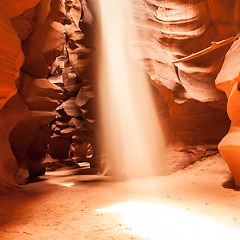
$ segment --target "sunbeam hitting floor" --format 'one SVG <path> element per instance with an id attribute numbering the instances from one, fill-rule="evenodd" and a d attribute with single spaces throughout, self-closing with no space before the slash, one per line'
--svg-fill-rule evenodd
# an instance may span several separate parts
<path id="1" fill-rule="evenodd" d="M 159 203 L 154 203 L 146 202 L 148 203 L 134 202 L 126 202 L 102 209 L 98 212 L 120 213 L 123 217 L 125 223 L 133 234 L 140 236 L 147 239 L 153 239 L 157 240 L 162 239 L 181 239 L 188 240 L 196 239 L 194 240 L 211 239 L 227 239 L 233 237 L 240 237 L 240 231 L 232 228 L 227 227 L 214 221 L 202 216 L 194 214 L 188 211 L 179 209 L 170 205 Z"/>
<path id="2" fill-rule="evenodd" d="M 217 155 L 196 163 L 180 171 L 167 176 L 133 179 L 128 181 L 114 182 L 111 178 L 98 175 L 86 175 L 76 169 L 64 169 L 48 173 L 38 182 L 23 186 L 21 192 L 2 192 L 0 199 L 0 239 L 9 240 L 56 240 L 80 240 L 84 239 L 97 240 L 162 239 L 166 240 L 181 239 L 187 240 L 192 239 L 227 239 L 240 236 L 240 213 L 239 206 L 240 192 L 232 188 L 228 169 L 224 161 Z"/>

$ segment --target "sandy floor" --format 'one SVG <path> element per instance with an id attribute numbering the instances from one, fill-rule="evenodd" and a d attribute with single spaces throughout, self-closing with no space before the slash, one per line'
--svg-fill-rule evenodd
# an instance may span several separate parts
<path id="1" fill-rule="evenodd" d="M 94 175 L 84 175 L 77 169 L 48 172 L 43 181 L 23 186 L 23 191 L 4 193 L 0 195 L 0 239 L 9 240 L 78 240 L 85 239 L 98 240 L 119 239 L 117 240 L 140 239 L 228 239 L 233 236 L 240 236 L 240 192 L 232 189 L 232 182 L 228 181 L 230 176 L 227 166 L 220 156 L 216 155 L 194 164 L 185 169 L 167 176 L 136 179 L 124 182 L 112 182 L 111 178 Z"/>

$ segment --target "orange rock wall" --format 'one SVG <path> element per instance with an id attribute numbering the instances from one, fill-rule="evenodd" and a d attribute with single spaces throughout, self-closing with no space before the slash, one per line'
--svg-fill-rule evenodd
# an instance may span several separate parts
<path id="1" fill-rule="evenodd" d="M 215 82 L 217 87 L 221 90 L 225 92 L 228 99 L 227 108 L 227 112 L 229 117 L 231 121 L 231 125 L 227 135 L 223 138 L 218 147 L 221 154 L 227 163 L 230 169 L 233 174 L 236 186 L 240 188 L 240 144 L 239 140 L 240 134 L 240 117 L 239 113 L 240 107 L 239 108 L 240 94 L 239 59 L 240 53 L 240 40 L 236 40 L 238 41 L 234 42 L 227 54 L 222 68 Z"/>
<path id="2" fill-rule="evenodd" d="M 0 129 L 2 133 L 0 142 L 4 142 L 0 151 L 2 157 L 0 161 L 0 182 L 14 186 L 14 178 L 18 167 L 26 168 L 25 154 L 29 146 L 33 146 L 41 128 L 51 121 L 56 115 L 55 109 L 59 106 L 63 99 L 63 90 L 71 92 L 64 104 L 59 108 L 59 112 L 71 115 L 67 130 L 62 131 L 62 125 L 55 125 L 56 129 L 60 128 L 63 133 L 87 126 L 85 132 L 93 131 L 92 126 L 94 122 L 92 113 L 95 107 L 92 100 L 92 89 L 95 65 L 94 44 L 95 32 L 94 18 L 87 4 L 95 1 L 59 0 L 9 0 L 0 3 L 0 108 L 4 107 L 0 112 Z M 163 122 L 166 134 L 170 142 L 178 140 L 186 144 L 217 144 L 226 133 L 230 124 L 226 111 L 227 100 L 225 95 L 220 90 L 225 91 L 229 99 L 228 106 L 229 117 L 233 121 L 236 117 L 237 105 L 235 100 L 236 84 L 238 80 L 237 57 L 234 50 L 238 43 L 230 44 L 198 58 L 185 62 L 173 64 L 173 61 L 209 47 L 213 41 L 219 41 L 237 35 L 240 21 L 239 12 L 240 0 L 224 0 L 220 1 L 208 0 L 132 0 L 134 21 L 139 37 L 131 43 L 133 56 L 143 61 L 146 70 L 155 89 L 155 97 L 158 110 Z M 29 124 L 32 126 L 24 137 L 24 130 Z M 141 49 L 142 55 L 137 55 L 134 49 Z M 58 73 L 59 69 L 63 71 L 64 79 Z M 18 159 L 17 164 L 10 147 Z M 222 67 L 225 56 L 228 51 L 227 59 Z M 90 96 L 87 100 L 83 97 L 86 93 Z M 13 96 L 16 92 L 17 88 L 20 95 Z M 67 54 L 68 58 L 64 63 L 63 59 Z M 20 153 L 22 149 L 26 150 L 22 156 Z M 217 76 L 216 84 L 220 91 L 215 86 L 214 82 Z M 60 79 L 61 84 L 55 84 Z M 8 140 L 10 135 L 11 147 Z M 22 71 L 19 79 L 20 67 Z M 226 69 L 218 74 L 221 69 Z M 60 56 L 59 61 L 55 59 Z"/>
<path id="3" fill-rule="evenodd" d="M 135 25 L 137 26 L 140 38 L 133 42 L 133 46 L 142 50 L 142 56 L 135 56 L 144 60 L 146 70 L 149 74 L 153 83 L 164 97 L 165 102 L 169 107 L 169 118 L 172 135 L 184 142 L 192 144 L 202 144 L 218 142 L 226 133 L 229 126 L 229 120 L 226 114 L 226 98 L 224 94 L 215 87 L 214 81 L 222 66 L 224 58 L 231 45 L 229 44 L 207 54 L 189 61 L 173 64 L 173 61 L 197 52 L 202 50 L 210 46 L 211 42 L 223 40 L 237 35 L 239 25 L 239 0 L 229 0 L 218 1 L 208 0 L 193 1 L 187 0 L 148 0 L 144 1 L 140 0 L 134 0 L 133 8 L 134 8 Z"/>
<path id="4" fill-rule="evenodd" d="M 24 58 L 21 47 L 21 43 L 19 38 L 11 23 L 11 19 L 21 14 L 24 10 L 29 9 L 35 6 L 40 0 L 9 0 L 7 1 L 2 1 L 0 4 L 0 17 L 1 21 L 0 34 L 0 46 L 1 50 L 0 61 L 0 97 L 1 95 L 0 104 L 0 110 L 8 99 L 13 96 L 16 92 L 15 81 L 19 75 L 20 68 L 23 64 Z"/>

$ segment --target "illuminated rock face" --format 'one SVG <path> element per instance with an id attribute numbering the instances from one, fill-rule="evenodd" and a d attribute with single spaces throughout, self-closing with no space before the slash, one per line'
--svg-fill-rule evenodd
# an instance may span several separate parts
<path id="1" fill-rule="evenodd" d="M 237 40 L 232 46 L 228 53 L 227 53 L 223 67 L 218 76 L 216 80 L 216 84 L 217 88 L 218 88 L 226 93 L 228 99 L 227 108 L 227 112 L 229 117 L 231 121 L 231 126 L 227 135 L 223 138 L 218 147 L 221 154 L 227 163 L 230 169 L 233 174 L 236 186 L 240 187 L 240 134 L 240 117 L 239 113 L 240 109 L 239 103 L 240 99 L 240 90 L 239 67 L 240 59 L 239 61 L 240 51 L 240 40 Z"/>
<path id="2" fill-rule="evenodd" d="M 135 0 L 133 5 L 135 18 L 135 22 L 138 28 L 140 38 L 132 44 L 142 50 L 142 56 L 136 56 L 144 60 L 146 70 L 149 74 L 153 83 L 158 89 L 163 98 L 168 110 L 170 122 L 170 127 L 173 135 L 182 141 L 189 144 L 204 144 L 215 143 L 220 140 L 225 135 L 229 125 L 229 121 L 226 113 L 226 98 L 222 92 L 217 90 L 213 82 L 221 68 L 224 58 L 231 44 L 225 46 L 200 57 L 184 62 L 173 64 L 173 61 L 197 52 L 209 47 L 213 41 L 220 41 L 236 35 L 239 18 L 239 1 L 232 0 L 232 1 L 225 0 L 220 2 L 211 0 L 190 1 L 182 0 L 148 0 L 144 1 L 140 0 Z"/>
<path id="3" fill-rule="evenodd" d="M 211 42 L 217 42 L 234 36 L 238 33 L 239 27 L 239 1 L 233 0 L 230 1 L 226 0 L 221 1 L 207 0 L 194 1 L 186 0 L 133 0 L 134 16 L 134 22 L 138 29 L 140 38 L 133 42 L 132 46 L 142 50 L 142 55 L 138 57 L 133 50 L 134 56 L 143 60 L 145 64 L 145 68 L 150 77 L 152 82 L 162 97 L 158 109 L 163 118 L 163 124 L 165 131 L 168 135 L 169 142 L 173 145 L 174 156 L 178 156 L 179 162 L 184 162 L 188 163 L 199 159 L 210 151 L 212 151 L 211 146 L 215 146 L 215 152 L 217 152 L 217 144 L 226 134 L 229 128 L 230 122 L 226 112 L 227 100 L 225 95 L 215 87 L 215 80 L 221 68 L 226 54 L 231 46 L 231 43 L 202 56 L 188 61 L 173 64 L 173 61 L 188 56 L 211 46 Z M 202 146 L 198 149 L 198 145 Z"/>

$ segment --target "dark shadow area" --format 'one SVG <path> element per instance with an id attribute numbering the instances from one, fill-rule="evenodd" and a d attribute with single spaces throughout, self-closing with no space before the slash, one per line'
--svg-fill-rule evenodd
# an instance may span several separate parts
<path id="1" fill-rule="evenodd" d="M 227 189 L 231 189 L 235 191 L 240 191 L 240 188 L 236 187 L 235 182 L 233 176 L 231 176 L 230 179 L 223 183 L 222 186 Z"/>
<path id="2" fill-rule="evenodd" d="M 27 184 L 39 182 L 45 181 L 48 179 L 45 177 L 33 177 L 29 179 L 27 183 Z"/>

